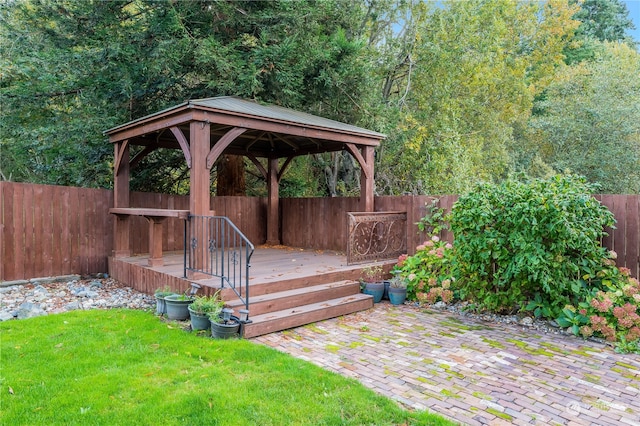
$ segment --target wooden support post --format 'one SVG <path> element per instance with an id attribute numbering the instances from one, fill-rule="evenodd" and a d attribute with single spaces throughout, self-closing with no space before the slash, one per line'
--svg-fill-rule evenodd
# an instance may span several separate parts
<path id="1" fill-rule="evenodd" d="M 148 265 L 152 267 L 163 265 L 162 251 L 163 229 L 163 225 L 164 217 L 157 217 L 145 216 L 149 224 L 149 254 Z"/>
<path id="2" fill-rule="evenodd" d="M 278 158 L 270 158 L 268 162 L 268 176 L 267 180 L 268 188 L 267 228 L 267 239 L 266 243 L 272 245 L 280 245 L 279 214 L 279 192 L 278 169 Z"/>
<path id="3" fill-rule="evenodd" d="M 210 210 L 210 170 L 206 165 L 206 159 L 210 149 L 210 124 L 202 122 L 192 122 L 190 125 L 190 147 L 192 166 L 190 172 L 190 213 L 193 215 L 206 215 Z"/>
<path id="4" fill-rule="evenodd" d="M 114 143 L 114 207 L 121 208 L 125 208 L 129 207 L 130 201 L 129 178 L 130 180 L 130 154 L 128 140 Z M 112 254 L 115 257 L 126 257 L 131 255 L 130 242 L 130 217 L 117 215 L 114 224 L 114 248 Z"/>
<path id="5" fill-rule="evenodd" d="M 210 151 L 210 124 L 203 122 L 190 122 L 190 147 L 191 159 L 190 182 L 190 215 L 205 216 L 209 214 L 210 210 L 210 170 L 207 166 L 207 156 Z M 204 269 L 207 247 L 207 243 L 204 239 L 204 231 L 197 226 L 191 226 L 191 232 L 190 239 L 196 239 L 197 243 L 197 247 L 193 252 L 191 266 L 195 269 Z M 205 274 L 189 272 L 188 277 L 192 279 L 204 278 Z"/>
<path id="6" fill-rule="evenodd" d="M 362 156 L 363 154 L 365 164 L 361 164 L 360 193 L 360 210 L 364 212 L 374 212 L 374 147 L 370 146 L 366 146 L 362 148 Z"/>

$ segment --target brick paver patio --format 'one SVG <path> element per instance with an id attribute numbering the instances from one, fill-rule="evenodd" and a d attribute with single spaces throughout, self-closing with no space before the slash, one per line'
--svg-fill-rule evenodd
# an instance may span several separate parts
<path id="1" fill-rule="evenodd" d="M 640 425 L 640 356 L 617 354 L 610 347 L 576 338 L 525 331 L 522 326 L 494 323 L 476 322 L 448 313 L 407 306 L 394 307 L 384 301 L 367 311 L 261 337 L 254 340 L 357 380 L 374 390 L 414 409 L 429 409 L 464 424 L 477 425 L 517 424 L 522 425 Z"/>

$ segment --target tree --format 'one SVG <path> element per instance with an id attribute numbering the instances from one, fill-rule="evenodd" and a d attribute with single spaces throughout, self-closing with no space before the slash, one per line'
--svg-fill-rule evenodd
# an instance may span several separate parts
<path id="1" fill-rule="evenodd" d="M 43 0 L 18 0 L 4 3 L 0 15 L 0 52 L 3 74 L 0 90 L 3 108 L 1 171 L 16 180 L 88 186 L 110 186 L 112 149 L 101 134 L 105 129 L 192 98 L 226 95 L 237 95 L 356 123 L 365 112 L 358 102 L 361 93 L 368 93 L 371 80 L 368 45 L 358 32 L 367 12 L 359 1 L 244 2 L 154 1 L 133 0 L 126 2 Z M 133 187 L 139 189 L 184 189 L 185 166 L 176 164 L 174 154 L 158 152 L 146 157 L 134 174 Z M 152 183 L 148 177 L 164 178 L 167 183 Z"/>
<path id="2" fill-rule="evenodd" d="M 514 125 L 528 121 L 535 94 L 540 92 L 548 82 L 549 71 L 563 62 L 562 50 L 578 23 L 570 18 L 576 11 L 564 1 L 551 1 L 542 5 L 536 2 L 478 1 L 445 2 L 442 9 L 417 8 L 414 12 L 423 14 L 417 18 L 416 42 L 410 92 L 406 98 L 406 109 L 402 113 L 400 132 L 393 146 L 386 145 L 383 170 L 388 192 L 396 192 L 402 188 L 415 193 L 463 193 L 479 180 L 496 181 L 503 179 L 510 171 L 510 150 L 514 142 Z"/>
<path id="3" fill-rule="evenodd" d="M 576 32 L 575 40 L 565 51 L 567 64 L 594 59 L 596 51 L 601 45 L 596 41 L 624 42 L 635 48 L 636 44 L 628 31 L 635 29 L 633 22 L 629 17 L 626 5 L 622 0 L 586 0 L 578 2 L 574 0 L 580 7 L 573 18 L 581 22 Z"/>
<path id="4" fill-rule="evenodd" d="M 625 3 L 621 0 L 585 0 L 580 3 L 580 10 L 574 15 L 574 19 L 579 20 L 581 23 L 576 32 L 576 37 L 589 38 L 601 41 L 621 41 L 628 42 L 633 39 L 627 32 L 636 28 L 628 15 L 628 10 Z"/>
<path id="5" fill-rule="evenodd" d="M 543 97 L 535 103 L 536 113 L 529 122 L 528 148 L 537 154 L 529 157 L 527 169 L 533 168 L 542 163 L 559 172 L 568 171 L 586 176 L 590 182 L 599 183 L 605 193 L 640 193 L 640 79 L 640 54 L 626 44 L 616 43 L 602 43 L 594 60 L 570 66 L 564 66 L 557 73 L 556 81 L 549 86 Z"/>

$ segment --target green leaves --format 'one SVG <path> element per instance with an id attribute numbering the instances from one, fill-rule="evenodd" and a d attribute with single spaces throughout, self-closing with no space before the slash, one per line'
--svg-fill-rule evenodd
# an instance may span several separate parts
<path id="1" fill-rule="evenodd" d="M 561 310 L 561 314 L 556 320 L 559 326 L 565 328 L 570 327 L 573 334 L 578 336 L 580 333 L 580 327 L 588 324 L 589 320 L 586 316 L 581 314 L 573 309 L 569 308 L 565 308 Z"/>
<path id="2" fill-rule="evenodd" d="M 540 293 L 536 293 L 534 300 L 532 300 L 523 308 L 527 311 L 533 311 L 535 318 L 539 318 L 541 317 L 546 318 L 550 318 L 552 315 L 550 308 L 546 302 L 541 297 Z"/>
<path id="3" fill-rule="evenodd" d="M 0 87 L 3 110 L 0 171 L 14 180 L 71 185 L 107 187 L 111 185 L 112 148 L 101 133 L 106 129 L 193 98 L 232 95 L 265 101 L 356 124 L 366 113 L 367 102 L 375 96 L 373 73 L 375 56 L 358 29 L 367 18 L 364 4 L 334 1 L 260 2 L 231 1 L 225 2 L 180 1 L 76 2 L 49 0 L 16 0 L 2 5 L 0 11 L 0 67 L 3 71 Z M 189 177 L 184 168 L 177 167 L 172 154 L 159 150 L 141 162 L 132 177 L 135 189 L 182 191 Z"/>
<path id="4" fill-rule="evenodd" d="M 523 147 L 529 144 L 539 152 L 539 159 L 560 173 L 568 170 L 583 175 L 591 182 L 598 182 L 605 193 L 637 193 L 640 189 L 640 78 L 640 54 L 623 43 L 598 43 L 599 49 L 594 61 L 581 63 L 570 67 L 566 66 L 559 67 L 556 73 L 557 78 L 547 89 L 543 97 L 537 100 L 535 106 L 536 113 L 529 122 L 529 134 Z"/>
<path id="5" fill-rule="evenodd" d="M 604 226 L 612 226 L 614 222 L 612 214 L 589 194 L 595 189 L 582 178 L 569 176 L 556 176 L 550 179 L 526 181 L 509 179 L 499 185 L 481 184 L 472 192 L 459 198 L 454 206 L 451 217 L 451 228 L 455 236 L 457 261 L 462 292 L 486 309 L 509 311 L 522 309 L 534 311 L 534 315 L 546 317 L 557 316 L 565 306 L 583 299 L 590 292 L 590 286 L 605 286 L 602 280 L 583 280 L 583 275 L 598 269 L 607 253 L 600 244 Z"/>

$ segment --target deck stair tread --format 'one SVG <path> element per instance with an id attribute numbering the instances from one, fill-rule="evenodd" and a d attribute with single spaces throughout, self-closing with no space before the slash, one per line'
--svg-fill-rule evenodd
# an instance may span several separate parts
<path id="1" fill-rule="evenodd" d="M 245 325 L 244 337 L 248 338 L 283 330 L 343 315 L 368 309 L 373 307 L 373 300 L 372 296 L 359 293 L 336 298 L 314 303 L 297 306 L 277 311 L 260 314 L 251 316 L 252 323 Z"/>
<path id="2" fill-rule="evenodd" d="M 295 307 L 302 304 L 309 304 L 325 300 L 337 298 L 354 294 L 359 292 L 359 283 L 352 280 L 344 280 L 340 281 L 320 284 L 272 293 L 263 294 L 256 296 L 250 296 L 250 303 L 249 310 L 253 316 L 273 311 L 281 310 Z M 236 310 L 243 308 L 243 303 L 236 298 L 227 302 L 227 306 Z"/>

